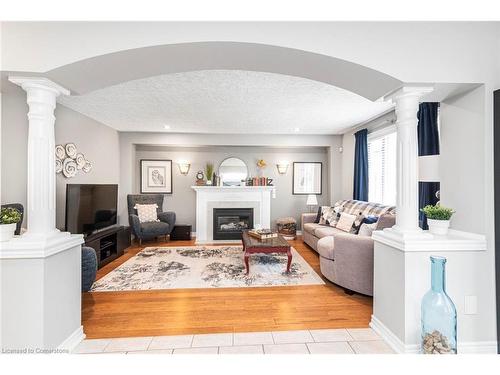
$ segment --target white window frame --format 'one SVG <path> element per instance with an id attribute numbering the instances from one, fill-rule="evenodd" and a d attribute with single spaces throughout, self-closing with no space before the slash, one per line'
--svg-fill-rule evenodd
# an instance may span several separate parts
<path id="1" fill-rule="evenodd" d="M 392 124 L 393 125 L 386 126 L 380 129 L 368 133 L 367 137 L 368 147 L 368 153 L 369 151 L 369 143 L 377 140 L 386 136 L 390 134 L 396 133 L 397 129 L 396 130 L 396 125 Z M 394 201 L 388 202 L 387 200 L 378 202 L 379 201 L 373 202 L 375 203 L 395 205 L 396 201 L 396 197 L 394 195 Z M 369 190 L 369 201 L 373 201 L 373 197 L 370 199 L 370 188 Z M 368 174 L 370 179 L 370 163 L 369 166 L 369 172 Z M 394 190 L 396 193 L 396 186 L 394 186 Z M 370 160 L 370 153 L 367 158 Z M 398 162 L 395 160 L 396 164 Z M 370 180 L 369 183 L 370 186 Z M 393 182 L 396 183 L 396 181 Z"/>

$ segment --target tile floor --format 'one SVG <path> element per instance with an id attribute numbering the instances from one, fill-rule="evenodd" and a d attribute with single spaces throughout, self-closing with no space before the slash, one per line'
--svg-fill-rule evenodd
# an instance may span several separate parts
<path id="1" fill-rule="evenodd" d="M 74 353 L 91 354 L 239 354 L 382 354 L 395 353 L 371 328 L 352 329 L 299 330 L 292 331 L 209 334 L 173 336 L 143 337 L 107 339 L 93 339 L 85 340 L 75 349 Z"/>

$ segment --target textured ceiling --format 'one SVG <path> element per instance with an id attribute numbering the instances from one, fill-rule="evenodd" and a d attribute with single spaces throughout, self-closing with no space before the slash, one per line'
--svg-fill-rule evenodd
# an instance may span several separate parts
<path id="1" fill-rule="evenodd" d="M 373 102 L 354 93 L 323 83 L 307 79 L 271 73 L 231 70 L 207 70 L 163 75 L 132 81 L 91 92 L 82 96 L 60 97 L 58 102 L 120 131 L 211 133 L 286 134 L 297 132 L 301 134 L 336 134 L 386 111 L 390 105 L 382 102 Z"/>

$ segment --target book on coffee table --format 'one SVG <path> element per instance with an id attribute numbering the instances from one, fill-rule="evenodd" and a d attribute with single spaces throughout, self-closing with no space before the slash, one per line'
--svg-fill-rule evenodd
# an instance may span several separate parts
<path id="1" fill-rule="evenodd" d="M 258 229 L 253 229 L 248 231 L 248 234 L 253 237 L 261 240 L 274 238 L 278 237 L 278 233 L 272 231 L 268 229 L 262 229 L 256 230 Z"/>

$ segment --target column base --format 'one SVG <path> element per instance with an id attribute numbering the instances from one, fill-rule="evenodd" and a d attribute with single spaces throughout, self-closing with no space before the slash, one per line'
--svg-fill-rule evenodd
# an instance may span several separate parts
<path id="1" fill-rule="evenodd" d="M 20 236 L 15 236 L 10 241 L 0 242 L 0 259 L 36 258 L 44 258 L 58 253 L 72 247 L 81 245 L 84 242 L 83 235 L 77 234 L 72 234 L 68 232 L 61 232 L 57 230 L 46 235 L 31 234 L 27 233 Z"/>
<path id="2" fill-rule="evenodd" d="M 418 227 L 409 229 L 407 228 L 403 228 L 397 225 L 396 225 L 391 228 L 385 228 L 383 233 L 396 239 L 403 240 L 403 241 L 410 240 L 420 240 L 431 239 L 434 237 L 430 232 L 424 231 Z"/>

